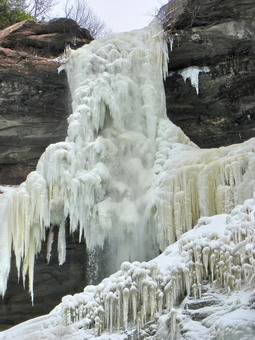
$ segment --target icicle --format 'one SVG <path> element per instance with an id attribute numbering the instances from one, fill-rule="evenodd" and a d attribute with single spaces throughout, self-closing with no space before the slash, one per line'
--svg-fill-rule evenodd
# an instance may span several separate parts
<path id="1" fill-rule="evenodd" d="M 158 289 L 157 296 L 157 303 L 158 305 L 157 309 L 160 316 L 161 315 L 163 311 L 163 302 L 164 296 L 163 292 L 162 292 L 159 290 Z"/>
<path id="2" fill-rule="evenodd" d="M 202 270 L 203 268 L 201 263 L 200 262 L 196 262 L 195 264 L 195 268 L 196 278 L 197 284 L 201 284 L 202 278 Z"/>
<path id="3" fill-rule="evenodd" d="M 171 298 L 172 285 L 171 281 L 169 282 L 168 282 L 164 288 L 164 292 L 166 297 L 166 306 L 167 310 L 171 310 L 172 303 Z"/>
<path id="4" fill-rule="evenodd" d="M 213 283 L 214 275 L 214 271 L 215 261 L 216 257 L 215 254 L 211 254 L 210 258 L 210 262 L 211 278 L 211 279 Z"/>
<path id="5" fill-rule="evenodd" d="M 123 300 L 122 293 L 125 287 L 123 283 L 119 282 L 117 286 L 118 293 L 117 300 L 118 304 L 117 309 L 117 330 L 121 329 L 120 328 L 121 322 L 121 314 L 123 303 L 122 298 Z M 122 267 L 123 269 L 123 266 Z"/>
<path id="6" fill-rule="evenodd" d="M 65 261 L 66 257 L 66 253 L 65 232 L 65 223 L 63 220 L 59 228 L 58 239 L 58 257 L 59 265 L 62 265 Z"/>
<path id="7" fill-rule="evenodd" d="M 111 333 L 113 329 L 113 317 L 114 309 L 113 305 L 116 297 L 115 296 L 113 292 L 109 292 L 106 298 L 106 309 L 105 307 L 106 312 L 106 316 L 107 328 L 108 328 Z"/>
<path id="8" fill-rule="evenodd" d="M 155 282 L 151 281 L 149 285 L 149 298 L 150 312 L 151 320 L 155 319 L 154 318 L 154 315 L 156 311 L 156 292 L 157 284 Z"/>
<path id="9" fill-rule="evenodd" d="M 171 323 L 171 340 L 175 340 L 176 338 L 176 317 L 177 313 L 175 309 L 173 308 L 172 308 L 170 313 Z"/>
<path id="10" fill-rule="evenodd" d="M 197 285 L 195 282 L 192 286 L 192 290 L 194 298 L 197 299 L 198 295 L 197 297 Z"/>
<path id="11" fill-rule="evenodd" d="M 124 329 L 127 330 L 128 324 L 128 314 L 129 298 L 130 294 L 129 289 L 125 288 L 123 292 L 123 321 Z"/>
<path id="12" fill-rule="evenodd" d="M 197 94 L 199 94 L 199 73 L 202 72 L 206 72 L 204 73 L 210 72 L 210 69 L 207 67 L 202 67 L 202 68 L 194 66 L 195 67 L 189 67 L 179 72 L 182 77 L 183 77 L 184 81 L 185 81 L 189 78 L 193 87 L 195 87 Z"/>
<path id="13" fill-rule="evenodd" d="M 50 262 L 51 254 L 52 246 L 54 239 L 54 233 L 52 228 L 50 228 L 50 230 L 48 234 L 47 245 L 47 253 L 46 258 L 48 263 Z"/>
<path id="14" fill-rule="evenodd" d="M 185 282 L 187 294 L 188 297 L 190 294 L 190 287 L 191 289 L 190 280 L 190 272 L 188 268 L 186 267 L 183 268 L 183 269 L 185 280 Z"/>
<path id="15" fill-rule="evenodd" d="M 147 320 L 148 302 L 149 302 L 148 295 L 148 283 L 145 279 L 142 284 L 142 315 L 142 325 L 146 324 Z"/>
<path id="16" fill-rule="evenodd" d="M 202 251 L 203 257 L 202 255 L 204 270 L 205 268 L 206 277 L 208 277 L 208 270 L 209 258 L 210 248 L 208 247 L 204 247 Z"/>
<path id="17" fill-rule="evenodd" d="M 137 301 L 138 293 L 137 288 L 133 285 L 132 284 L 130 291 L 131 300 L 132 304 L 132 309 L 133 321 L 134 325 L 136 324 L 137 316 Z"/>
<path id="18" fill-rule="evenodd" d="M 97 315 L 97 317 L 95 317 L 95 328 L 97 332 L 97 336 L 100 336 L 101 334 L 101 324 L 100 319 Z"/>
<path id="19" fill-rule="evenodd" d="M 9 212 L 8 209 L 6 200 L 3 199 L 2 195 L 0 195 L 0 215 L 3 216 L 3 220 L 1 222 L 1 226 L 0 249 L 0 259 L 1 263 L 0 268 L 0 295 L 4 296 L 5 293 L 7 288 L 7 281 L 9 274 L 10 270 L 11 248 L 11 235 L 8 229 L 8 218 L 7 216 Z M 20 269 L 20 264 L 19 263 L 17 264 L 18 270 L 18 274 Z"/>

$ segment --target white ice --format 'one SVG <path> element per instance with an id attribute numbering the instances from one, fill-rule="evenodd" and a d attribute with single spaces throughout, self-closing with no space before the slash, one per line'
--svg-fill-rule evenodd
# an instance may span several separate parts
<path id="1" fill-rule="evenodd" d="M 54 339 L 58 337 L 65 339 L 124 339 L 137 332 L 140 337 L 154 327 L 156 331 L 156 338 L 167 340 L 203 339 L 210 340 L 216 339 L 223 340 L 231 339 L 250 340 L 255 337 L 255 296 L 254 292 L 255 284 L 255 234 L 254 219 L 255 213 L 255 200 L 251 199 L 233 209 L 230 214 L 202 218 L 194 229 L 187 232 L 174 244 L 168 247 L 161 255 L 149 262 L 124 262 L 121 266 L 121 270 L 103 281 L 97 286 L 87 286 L 82 293 L 64 297 L 61 303 L 48 315 L 30 320 L 0 334 L 0 340 Z M 205 316 L 200 320 L 194 320 L 193 315 L 199 312 Z M 148 335 L 142 338 L 156 339 Z M 128 295 L 130 302 L 125 301 Z M 199 304 L 204 305 L 199 310 Z"/>
<path id="2" fill-rule="evenodd" d="M 188 79 L 190 79 L 191 84 L 194 88 L 195 87 L 197 94 L 199 94 L 199 74 L 202 73 L 206 73 L 210 72 L 210 69 L 206 66 L 202 67 L 193 66 L 186 68 L 178 72 L 183 78 L 186 83 L 187 78 Z"/>
<path id="3" fill-rule="evenodd" d="M 119 244 L 116 255 L 117 263 L 109 263 L 110 270 L 115 270 L 124 259 L 142 259 L 153 256 L 148 247 L 140 245 L 140 240 L 150 222 L 150 217 L 147 213 L 147 202 L 144 198 L 150 186 L 155 156 L 158 119 L 165 116 L 165 108 L 162 78 L 167 70 L 167 48 L 162 32 L 154 23 L 149 27 L 141 30 L 114 36 L 93 42 L 76 51 L 72 51 L 68 61 L 63 67 L 67 73 L 73 101 L 73 112 L 68 119 L 68 135 L 65 141 L 49 146 L 39 161 L 36 171 L 32 172 L 21 186 L 2 195 L 1 222 L 1 241 L 7 246 L 2 249 L 1 264 L 0 293 L 4 296 L 10 265 L 10 246 L 14 249 L 18 271 L 22 270 L 23 279 L 29 273 L 29 284 L 31 295 L 33 291 L 33 276 L 34 258 L 41 248 L 41 242 L 45 240 L 47 229 L 53 224 L 59 225 L 59 261 L 61 265 L 65 260 L 65 221 L 69 216 L 71 233 L 79 228 L 80 238 L 84 236 L 89 250 L 103 246 L 106 239 L 113 243 Z M 131 249 L 128 244 L 133 244 L 135 248 Z M 49 248 L 47 259 L 50 255 Z"/>

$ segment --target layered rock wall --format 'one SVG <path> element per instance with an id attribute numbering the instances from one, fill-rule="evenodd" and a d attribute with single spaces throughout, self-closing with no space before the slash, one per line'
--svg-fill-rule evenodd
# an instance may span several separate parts
<path id="1" fill-rule="evenodd" d="M 64 140 L 66 135 L 67 119 L 71 109 L 69 91 L 65 72 L 58 74 L 59 60 L 57 56 L 64 51 L 66 46 L 70 45 L 75 48 L 89 42 L 92 38 L 87 30 L 81 29 L 73 20 L 59 19 L 49 23 L 35 23 L 32 19 L 22 22 L 0 31 L 0 152 L 0 184 L 18 184 L 25 180 L 28 173 L 35 169 L 38 159 L 49 144 Z"/>
<path id="2" fill-rule="evenodd" d="M 201 147 L 217 147 L 242 142 L 255 136 L 255 1 L 249 0 L 244 3 L 235 0 L 229 1 L 216 0 L 212 1 L 206 0 L 174 0 L 162 8 L 160 14 L 168 37 L 171 41 L 172 49 L 169 54 L 169 73 L 165 85 L 168 117 L 181 128 L 192 140 Z M 190 67 L 207 67 L 211 70 L 206 73 L 200 72 L 199 77 L 199 93 L 198 96 L 189 79 L 185 81 L 181 75 L 182 71 Z"/>

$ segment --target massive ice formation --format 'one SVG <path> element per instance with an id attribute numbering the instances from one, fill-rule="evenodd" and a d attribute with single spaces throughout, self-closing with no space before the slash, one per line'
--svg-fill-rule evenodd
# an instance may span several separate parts
<path id="1" fill-rule="evenodd" d="M 254 338 L 255 330 L 254 290 L 255 286 L 255 199 L 249 199 L 242 205 L 235 207 L 229 215 L 225 214 L 200 219 L 197 226 L 180 237 L 179 241 L 168 247 L 161 255 L 149 262 L 124 262 L 118 272 L 103 281 L 97 286 L 87 286 L 82 293 L 64 297 L 61 304 L 56 307 L 50 314 L 21 324 L 0 335 L 0 339 L 22 340 L 61 337 L 61 339 L 97 339 L 105 340 L 110 338 L 118 340 L 131 339 L 162 339 L 166 340 L 189 339 L 233 339 L 246 340 Z M 197 317 L 191 314 L 197 313 Z"/>
<path id="2" fill-rule="evenodd" d="M 166 118 L 164 92 L 162 79 L 167 69 L 167 49 L 163 34 L 155 23 L 144 29 L 101 39 L 72 52 L 68 61 L 63 67 L 67 73 L 73 100 L 73 112 L 69 119 L 68 136 L 64 142 L 49 146 L 39 161 L 36 169 L 19 188 L 8 191 L 0 197 L 1 204 L 0 275 L 0 293 L 4 295 L 10 267 L 11 249 L 14 251 L 18 272 L 22 269 L 23 281 L 28 272 L 31 295 L 33 290 L 33 271 L 35 254 L 39 253 L 48 228 L 50 248 L 52 234 L 51 229 L 53 225 L 59 226 L 58 241 L 59 264 L 65 262 L 65 227 L 68 218 L 71 232 L 79 229 L 80 239 L 84 236 L 89 251 L 103 246 L 106 239 L 112 247 L 110 270 L 116 269 L 123 261 L 146 260 L 155 256 L 169 244 L 175 242 L 183 233 L 192 228 L 200 216 L 230 211 L 237 204 L 252 196 L 254 185 L 254 140 L 235 146 L 211 150 L 200 150 L 182 132 Z M 128 320 L 123 312 L 124 325 Z M 126 290 L 126 303 L 130 296 Z M 151 306 L 151 314 L 156 307 Z M 109 325 L 113 322 L 108 318 Z"/>
<path id="3" fill-rule="evenodd" d="M 185 296 L 192 296 L 197 299 L 202 297 L 203 284 L 210 282 L 216 288 L 227 294 L 234 290 L 240 291 L 243 285 L 250 289 L 255 288 L 255 230 L 254 226 L 255 218 L 255 200 L 246 200 L 245 205 L 240 205 L 233 209 L 230 215 L 219 215 L 212 218 L 201 218 L 197 226 L 192 230 L 181 236 L 178 242 L 166 249 L 162 255 L 150 262 L 123 262 L 120 271 L 103 281 L 100 285 L 86 287 L 83 293 L 72 296 L 65 296 L 60 306 L 63 323 L 67 326 L 73 323 L 81 322 L 83 329 L 94 327 L 99 336 L 103 330 L 113 331 L 114 330 L 127 329 L 128 322 L 130 327 L 135 327 L 140 331 L 146 323 L 163 314 L 168 314 L 174 321 L 169 330 L 172 338 L 176 338 L 175 312 L 174 307 L 180 303 Z"/>
<path id="4" fill-rule="evenodd" d="M 174 141 L 178 138 L 176 134 L 177 128 L 170 122 L 164 125 L 163 134 L 159 133 L 158 141 L 158 151 L 156 155 L 155 166 L 159 165 L 154 177 L 155 193 L 155 204 L 157 212 L 157 241 L 162 250 L 168 245 L 179 239 L 182 234 L 191 228 L 196 224 L 199 217 L 230 212 L 237 204 L 243 203 L 245 199 L 253 196 L 253 192 L 255 185 L 254 138 L 240 145 L 234 145 L 217 149 L 197 149 L 188 145 L 180 144 L 182 140 Z M 159 124 L 159 132 L 162 127 Z"/>
<path id="5" fill-rule="evenodd" d="M 59 226 L 58 243 L 59 261 L 61 265 L 65 260 L 65 222 L 69 219 L 71 233 L 79 228 L 80 238 L 84 236 L 89 250 L 103 246 L 106 239 L 115 247 L 113 251 L 118 265 L 125 259 L 133 260 L 147 258 L 153 255 L 148 247 L 143 247 L 140 241 L 144 235 L 148 234 L 148 242 L 153 243 L 153 228 L 147 206 L 146 194 L 150 186 L 156 149 L 156 141 L 158 121 L 165 116 L 165 106 L 162 79 L 167 67 L 167 48 L 161 31 L 153 25 L 143 30 L 131 32 L 102 39 L 71 53 L 68 63 L 64 67 L 67 73 L 73 101 L 73 113 L 69 118 L 68 135 L 65 142 L 49 146 L 39 161 L 36 169 L 19 188 L 12 190 L 1 196 L 1 241 L 0 292 L 3 296 L 6 289 L 6 282 L 10 268 L 11 249 L 13 248 L 18 270 L 23 269 L 23 280 L 29 271 L 29 283 L 31 294 L 33 289 L 33 277 L 34 255 L 41 250 L 41 242 L 45 239 L 46 229 L 54 225 Z M 116 263 L 109 263 L 110 268 L 116 268 Z"/>

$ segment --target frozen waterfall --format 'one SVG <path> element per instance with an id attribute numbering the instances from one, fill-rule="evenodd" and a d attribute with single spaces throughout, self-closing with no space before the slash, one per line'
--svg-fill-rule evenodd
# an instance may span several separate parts
<path id="1" fill-rule="evenodd" d="M 23 281 L 29 273 L 29 287 L 33 298 L 33 279 L 34 259 L 46 237 L 46 230 L 52 236 L 52 226 L 58 225 L 58 252 L 60 265 L 65 261 L 65 234 L 67 219 L 72 233 L 79 229 L 80 239 L 84 237 L 89 251 L 102 247 L 107 239 L 111 249 L 110 271 L 116 270 L 123 261 L 141 261 L 151 259 L 195 225 L 200 216 L 229 212 L 237 204 L 252 196 L 254 185 L 255 169 L 254 140 L 247 142 L 242 145 L 210 150 L 201 150 L 188 139 L 181 130 L 169 121 L 166 116 L 163 78 L 167 71 L 168 56 L 167 45 L 160 27 L 153 23 L 147 28 L 104 38 L 71 52 L 69 59 L 61 68 L 67 72 L 73 103 L 73 112 L 68 119 L 69 126 L 66 141 L 48 146 L 38 163 L 36 171 L 32 172 L 24 183 L 17 188 L 9 190 L 0 197 L 1 206 L 0 211 L 1 228 L 0 251 L 0 293 L 4 295 L 10 268 L 11 250 L 15 254 L 18 273 L 22 269 Z"/>

